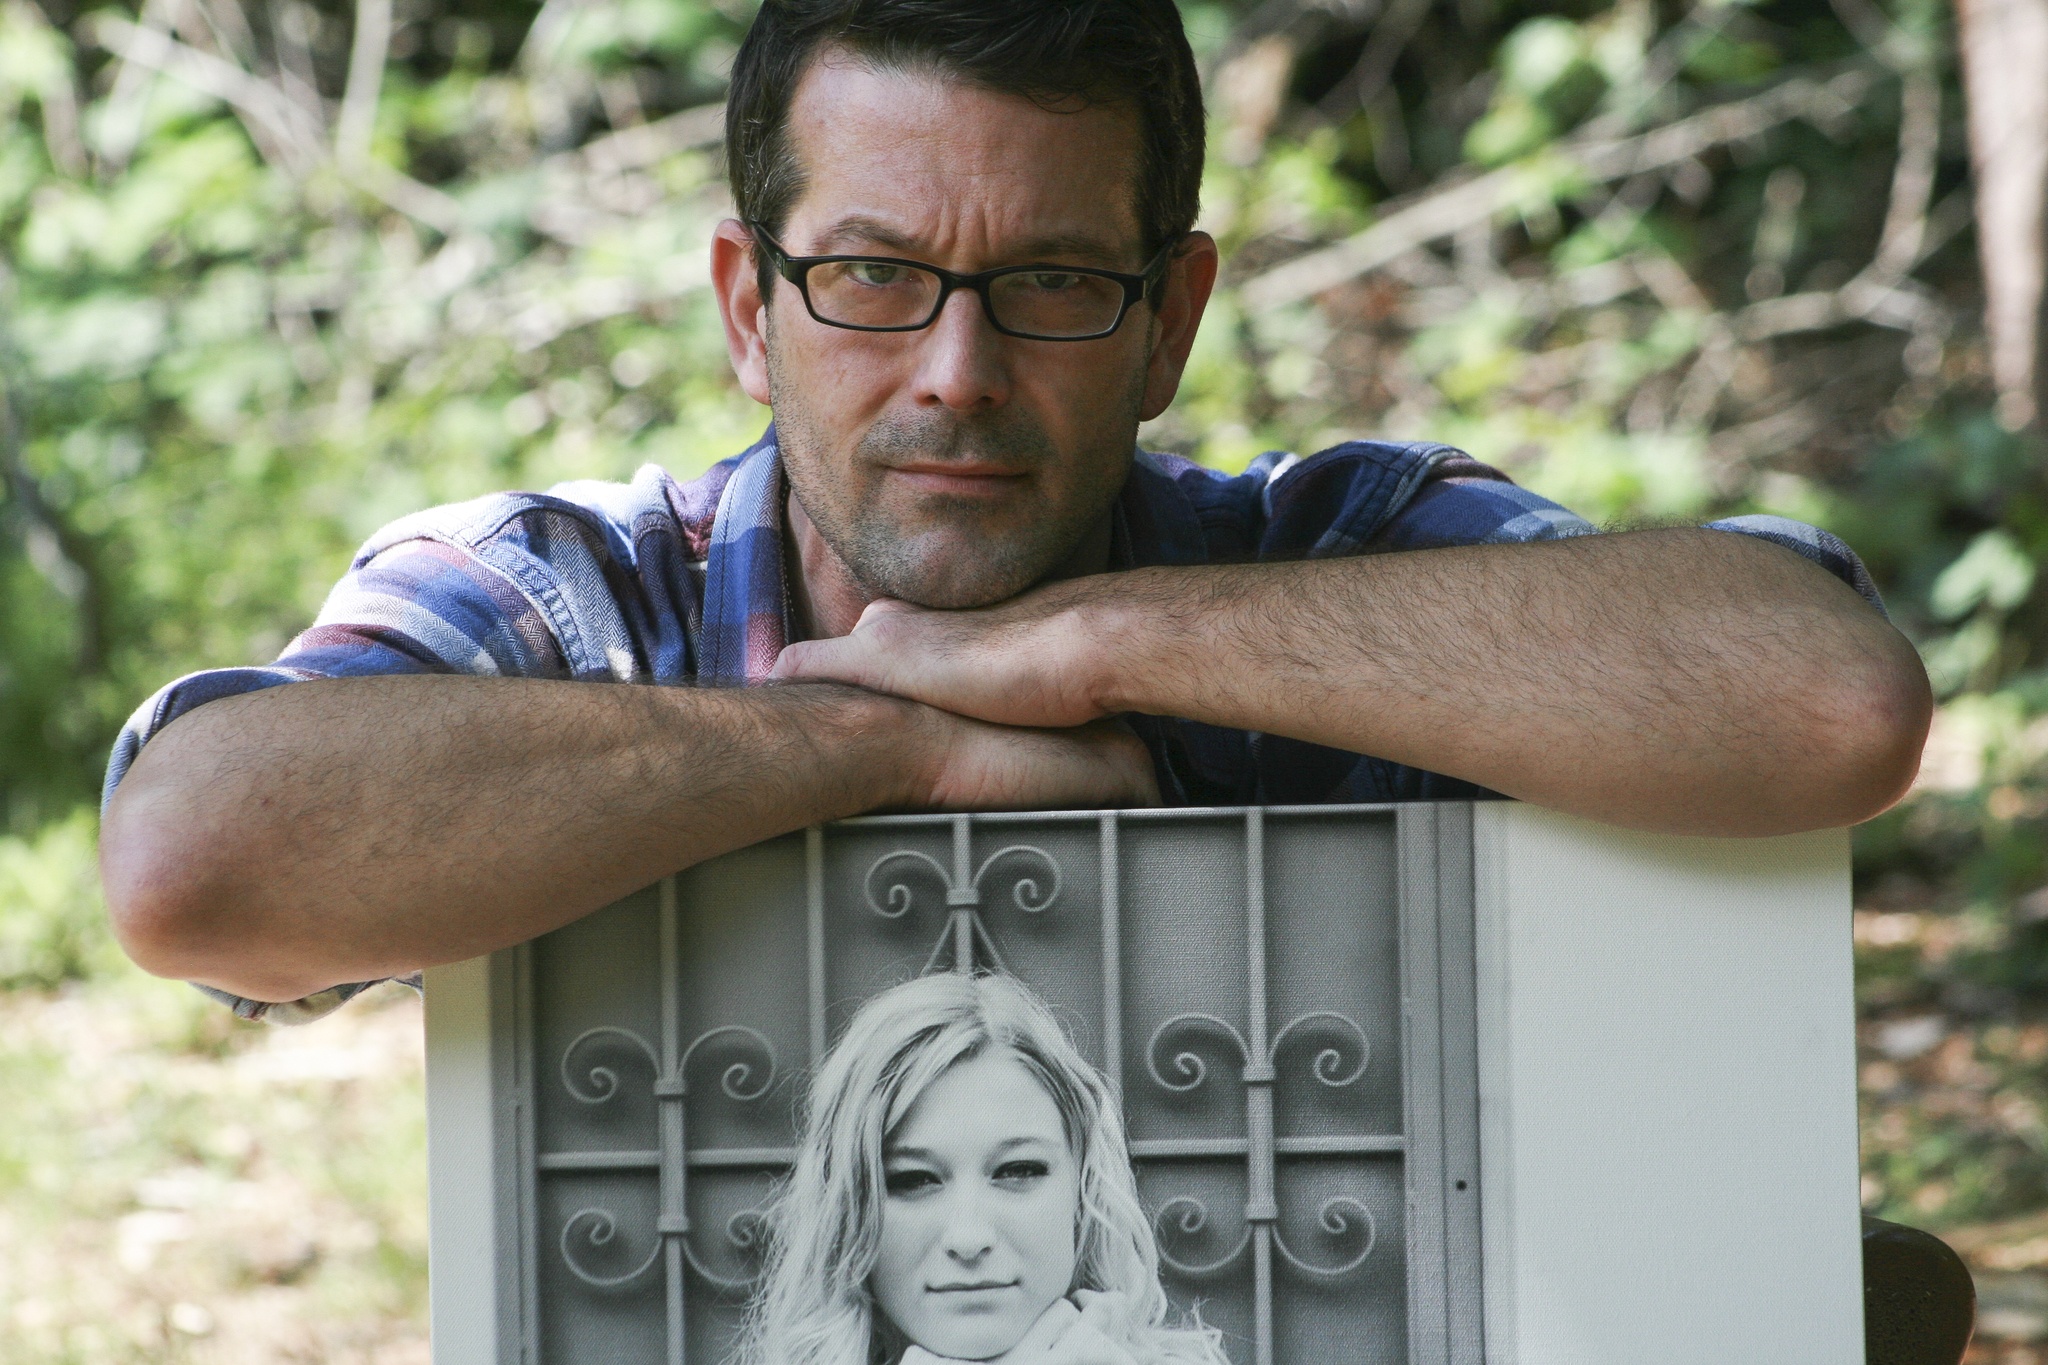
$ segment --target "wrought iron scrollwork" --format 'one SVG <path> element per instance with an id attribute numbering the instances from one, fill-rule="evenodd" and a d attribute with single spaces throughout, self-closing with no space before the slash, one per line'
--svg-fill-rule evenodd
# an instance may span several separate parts
<path id="1" fill-rule="evenodd" d="M 583 1240 L 592 1248 L 601 1248 L 609 1244 L 618 1233 L 617 1217 L 607 1209 L 587 1207 L 577 1211 L 564 1223 L 560 1238 L 560 1250 L 563 1261 L 576 1277 L 593 1288 L 606 1289 L 622 1288 L 642 1278 L 661 1258 L 663 1239 L 657 1236 L 645 1258 L 635 1267 L 620 1274 L 606 1275 L 593 1271 L 580 1261 L 572 1245 L 579 1225 L 586 1229 Z"/>
<path id="2" fill-rule="evenodd" d="M 992 854 L 975 873 L 974 884 L 977 888 L 993 873 L 1008 877 L 1009 899 L 1016 908 L 1028 914 L 1042 913 L 1052 905 L 1061 891 L 1061 875 L 1058 865 L 1044 850 L 1028 845 L 1011 845 Z"/>
<path id="3" fill-rule="evenodd" d="M 979 912 L 986 901 L 1003 898 L 1023 914 L 1038 915 L 1049 909 L 1059 897 L 1063 883 L 1058 863 L 1043 849 L 1029 845 L 1011 845 L 994 852 L 969 874 L 963 828 L 956 834 L 955 865 L 951 870 L 922 851 L 903 849 L 885 855 L 872 864 L 863 882 L 863 894 L 871 912 L 884 919 L 901 920 L 917 907 L 946 911 L 948 923 L 924 965 L 931 971 L 951 950 L 953 971 L 1006 970 L 1000 953 Z"/>
<path id="4" fill-rule="evenodd" d="M 618 1219 L 608 1210 L 594 1206 L 580 1209 L 566 1220 L 559 1240 L 562 1259 L 573 1275 L 594 1289 L 616 1289 L 626 1287 L 641 1279 L 660 1262 L 666 1235 L 656 1237 L 649 1251 L 634 1268 L 609 1276 L 591 1268 L 580 1258 L 578 1230 L 583 1229 L 581 1243 L 593 1248 L 606 1247 L 618 1233 Z M 727 1243 L 743 1255 L 757 1254 L 766 1247 L 767 1218 L 763 1209 L 750 1207 L 735 1214 L 725 1224 Z M 720 1293 L 739 1295 L 749 1293 L 758 1283 L 759 1276 L 727 1276 L 713 1270 L 700 1258 L 687 1236 L 677 1235 L 682 1256 L 693 1273 Z"/>
<path id="5" fill-rule="evenodd" d="M 1351 1086 L 1363 1078 L 1370 1061 L 1370 1040 L 1362 1027 L 1352 1018 L 1330 1010 L 1301 1014 L 1278 1030 L 1258 1057 L 1239 1028 L 1212 1013 L 1188 1012 L 1172 1016 L 1155 1028 L 1143 1053 L 1151 1080 L 1166 1091 L 1185 1095 L 1201 1089 L 1211 1077 L 1211 1062 L 1193 1043 L 1203 1035 L 1236 1056 L 1247 1088 L 1269 1089 L 1280 1077 L 1278 1062 L 1301 1043 L 1322 1041 L 1306 1068 L 1309 1078 L 1332 1089 Z M 1327 1280 L 1347 1275 L 1364 1263 L 1376 1244 L 1377 1228 L 1369 1208 L 1353 1196 L 1337 1195 L 1326 1199 L 1317 1211 L 1316 1226 L 1328 1239 L 1361 1239 L 1362 1245 L 1339 1264 L 1321 1264 L 1298 1255 L 1278 1229 L 1278 1207 L 1272 1203 L 1271 1095 L 1260 1095 L 1254 1112 L 1264 1116 L 1253 1125 L 1248 1158 L 1255 1168 L 1244 1230 L 1229 1252 L 1198 1262 L 1176 1255 L 1171 1247 L 1207 1230 L 1210 1212 L 1203 1202 L 1185 1194 L 1168 1199 L 1154 1214 L 1162 1264 L 1184 1277 L 1199 1278 L 1220 1272 L 1241 1257 L 1262 1225 L 1283 1262 L 1306 1275 Z"/>
<path id="6" fill-rule="evenodd" d="M 1309 1069 L 1310 1076 L 1325 1087 L 1344 1088 L 1361 1080 L 1370 1062 L 1370 1042 L 1363 1028 L 1348 1016 L 1332 1011 L 1319 1011 L 1301 1015 L 1281 1028 L 1270 1043 L 1264 1061 L 1275 1069 L 1292 1036 L 1317 1037 L 1317 1026 L 1343 1035 L 1342 1044 L 1356 1048 L 1356 1061 L 1345 1071 L 1345 1047 L 1329 1043 L 1318 1051 Z M 1177 1034 L 1198 1031 L 1218 1035 L 1233 1047 L 1241 1064 L 1250 1065 L 1253 1060 L 1251 1048 L 1238 1028 L 1217 1016 L 1199 1012 L 1187 1012 L 1170 1017 L 1155 1028 L 1143 1055 L 1153 1081 L 1167 1091 L 1184 1094 L 1199 1089 L 1209 1078 L 1209 1064 L 1199 1053 L 1185 1047 L 1172 1055 L 1171 1066 L 1181 1079 L 1170 1079 L 1161 1069 L 1161 1046 Z"/>
<path id="7" fill-rule="evenodd" d="M 1337 1265 L 1321 1265 L 1304 1260 L 1294 1252 L 1275 1229 L 1274 1247 L 1286 1262 L 1299 1272 L 1316 1278 L 1337 1279 L 1355 1270 L 1369 1257 L 1377 1242 L 1376 1223 L 1369 1208 L 1352 1196 L 1338 1195 L 1326 1199 L 1319 1208 L 1316 1221 L 1319 1230 L 1330 1239 L 1341 1239 L 1354 1235 L 1354 1220 L 1362 1229 L 1362 1245 L 1347 1259 Z"/>
<path id="8" fill-rule="evenodd" d="M 1316 1227 L 1327 1239 L 1359 1242 L 1349 1256 L 1335 1264 L 1321 1264 L 1298 1255 L 1275 1225 L 1270 1230 L 1271 1243 L 1284 1262 L 1300 1273 L 1316 1279 L 1332 1280 L 1344 1277 L 1363 1265 L 1377 1245 L 1377 1224 L 1369 1208 L 1355 1197 L 1340 1194 L 1326 1198 L 1317 1210 Z M 1155 1211 L 1154 1220 L 1160 1264 L 1184 1278 L 1201 1279 L 1229 1269 L 1245 1252 L 1260 1220 L 1247 1219 L 1234 1244 L 1227 1251 L 1204 1260 L 1194 1260 L 1177 1253 L 1175 1248 L 1206 1232 L 1211 1214 L 1206 1204 L 1193 1196 L 1183 1195 L 1168 1199 Z"/>
<path id="9" fill-rule="evenodd" d="M 898 850 L 877 859 L 865 877 L 864 894 L 872 912 L 884 918 L 899 919 L 922 900 L 936 908 L 983 904 L 982 884 L 992 872 L 1017 874 L 1008 882 L 1009 898 L 1018 909 L 1035 915 L 1049 908 L 1061 891 L 1061 874 L 1057 863 L 1042 849 L 1028 845 L 1011 845 L 991 854 L 962 886 L 937 860 L 918 850 Z"/>
<path id="10" fill-rule="evenodd" d="M 1249 1057 L 1249 1048 L 1242 1034 L 1231 1024 L 1217 1016 L 1198 1012 L 1188 1012 L 1168 1018 L 1156 1028 L 1145 1050 L 1146 1066 L 1154 1082 L 1166 1090 L 1178 1093 L 1187 1093 L 1200 1089 L 1209 1076 L 1208 1063 L 1198 1052 L 1185 1049 L 1176 1053 L 1172 1060 L 1173 1067 L 1182 1079 L 1170 1080 L 1160 1069 L 1160 1045 L 1172 1035 L 1197 1030 L 1217 1033 L 1234 1045 L 1240 1061 Z"/>
<path id="11" fill-rule="evenodd" d="M 726 1241 L 744 1255 L 751 1254 L 757 1256 L 766 1249 L 768 1222 L 765 1212 L 758 1207 L 739 1211 L 727 1220 L 725 1227 Z M 682 1238 L 682 1254 L 693 1272 L 716 1290 L 727 1295 L 740 1296 L 751 1292 L 759 1283 L 759 1274 L 735 1277 L 725 1276 L 711 1270 L 697 1255 L 688 1238 Z"/>
<path id="12" fill-rule="evenodd" d="M 1269 1057 L 1276 1067 L 1290 1037 L 1297 1034 L 1305 1038 L 1326 1037 L 1332 1032 L 1339 1034 L 1344 1044 L 1356 1044 L 1357 1059 L 1348 1071 L 1340 1070 L 1345 1064 L 1344 1047 L 1327 1044 L 1318 1051 L 1310 1067 L 1310 1074 L 1321 1084 L 1332 1089 L 1347 1087 L 1362 1078 L 1370 1060 L 1370 1042 L 1362 1027 L 1348 1016 L 1332 1011 L 1318 1011 L 1301 1015 L 1287 1024 L 1275 1035 L 1269 1050 Z"/>
<path id="13" fill-rule="evenodd" d="M 1207 1229 L 1210 1214 L 1207 1205 L 1194 1197 L 1182 1195 L 1168 1200 L 1155 1212 L 1154 1225 L 1158 1238 L 1158 1255 L 1163 1265 L 1186 1278 L 1202 1278 L 1226 1269 L 1243 1254 L 1252 1236 L 1252 1224 L 1247 1222 L 1235 1244 L 1222 1255 L 1200 1262 L 1182 1260 L 1168 1249 L 1176 1240 L 1197 1237 Z"/>
<path id="14" fill-rule="evenodd" d="M 579 1083 L 574 1058 L 588 1045 L 601 1038 L 617 1039 L 629 1045 L 645 1057 L 652 1071 L 658 1075 L 660 1070 L 659 1059 L 653 1047 L 637 1033 L 621 1027 L 603 1026 L 592 1028 L 577 1036 L 564 1051 L 560 1065 L 563 1086 L 571 1096 L 582 1104 L 594 1106 L 606 1103 L 619 1094 L 621 1082 L 616 1070 L 601 1063 L 591 1065 L 586 1075 L 591 1088 L 587 1092 Z"/>
<path id="15" fill-rule="evenodd" d="M 772 1086 L 777 1066 L 773 1044 L 759 1031 L 744 1025 L 723 1025 L 707 1031 L 685 1048 L 677 1069 L 685 1078 L 697 1051 L 711 1040 L 726 1037 L 742 1037 L 759 1049 L 760 1061 L 737 1059 L 726 1066 L 720 1076 L 720 1089 L 731 1099 L 744 1102 L 760 1099 Z M 577 1036 L 564 1051 L 561 1062 L 562 1082 L 569 1094 L 583 1104 L 596 1106 L 615 1098 L 621 1089 L 618 1073 L 610 1066 L 594 1063 L 587 1072 L 589 1090 L 584 1090 L 575 1062 L 576 1054 L 601 1036 L 619 1039 L 641 1053 L 658 1076 L 660 1067 L 654 1048 L 636 1032 L 617 1026 L 599 1026 Z M 758 1064 L 760 1081 L 749 1088 Z"/>
<path id="16" fill-rule="evenodd" d="M 948 873 L 937 861 L 924 853 L 912 850 L 900 850 L 880 858 L 871 866 L 864 882 L 864 894 L 872 913 L 887 919 L 901 919 L 921 900 L 920 889 L 943 905 L 951 885 Z M 883 889 L 882 899 L 877 898 L 877 885 Z"/>
<path id="17" fill-rule="evenodd" d="M 579 1103 L 598 1107 L 620 1096 L 624 1084 L 617 1069 L 589 1053 L 606 1041 L 642 1055 L 652 1071 L 652 1091 L 661 1114 L 663 1145 L 681 1156 L 689 1073 L 700 1052 L 713 1044 L 739 1043 L 751 1054 L 731 1059 L 718 1071 L 720 1093 L 734 1102 L 760 1101 L 772 1089 L 779 1066 L 772 1042 L 758 1030 L 742 1025 L 722 1025 L 702 1033 L 680 1052 L 672 1074 L 663 1074 L 657 1050 L 637 1033 L 617 1026 L 599 1026 L 577 1036 L 564 1051 L 560 1065 L 562 1084 Z M 689 1269 L 720 1292 L 743 1293 L 753 1285 L 755 1278 L 725 1276 L 708 1267 L 690 1243 L 688 1216 L 682 1212 L 680 1176 L 665 1159 L 661 1171 L 663 1207 L 652 1248 L 638 1264 L 622 1272 L 606 1274 L 589 1265 L 589 1252 L 607 1247 L 619 1233 L 618 1217 L 610 1210 L 594 1206 L 579 1209 L 564 1222 L 558 1244 L 564 1264 L 582 1282 L 596 1289 L 619 1289 L 637 1282 L 661 1260 L 664 1246 L 673 1240 Z M 729 1244 L 743 1253 L 758 1250 L 765 1242 L 766 1219 L 760 1209 L 747 1209 L 728 1219 L 724 1233 Z"/>
<path id="18" fill-rule="evenodd" d="M 751 1042 L 761 1054 L 759 1083 L 750 1089 L 748 1085 L 756 1064 L 745 1059 L 734 1060 L 721 1071 L 720 1087 L 724 1094 L 735 1101 L 746 1102 L 761 1099 L 773 1085 L 777 1064 L 773 1045 L 765 1035 L 750 1027 L 742 1025 L 724 1025 L 709 1030 L 695 1039 L 683 1053 L 677 1068 L 680 1075 L 686 1078 L 692 1061 L 699 1048 L 716 1038 L 737 1037 Z"/>

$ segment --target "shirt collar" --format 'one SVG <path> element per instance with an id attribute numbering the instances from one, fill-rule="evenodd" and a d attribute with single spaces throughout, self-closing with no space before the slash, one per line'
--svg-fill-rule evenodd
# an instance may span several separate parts
<path id="1" fill-rule="evenodd" d="M 702 623 L 702 650 L 697 675 L 700 685 L 741 685 L 765 680 L 787 642 L 788 632 L 783 527 L 785 494 L 779 451 L 772 426 L 760 442 L 741 457 L 721 492 L 707 554 Z"/>

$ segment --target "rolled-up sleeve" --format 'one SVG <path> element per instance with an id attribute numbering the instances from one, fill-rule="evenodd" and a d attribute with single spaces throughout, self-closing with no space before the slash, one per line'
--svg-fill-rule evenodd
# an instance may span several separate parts
<path id="1" fill-rule="evenodd" d="M 1378 551 L 1434 548 L 1462 545 L 1553 540 L 1598 533 L 1598 528 L 1560 505 L 1510 481 L 1488 467 L 1467 459 L 1447 463 L 1377 534 L 1368 548 Z M 1753 514 L 1708 521 L 1703 529 L 1752 536 L 1789 549 L 1842 580 L 1882 614 L 1886 610 L 1881 595 L 1862 561 L 1843 540 L 1814 526 L 1777 515 Z"/>
<path id="2" fill-rule="evenodd" d="M 1826 531 L 1802 522 L 1776 515 L 1753 514 L 1722 519 L 1707 523 L 1704 528 L 1753 536 L 1781 546 L 1820 566 L 1846 583 L 1875 608 L 1889 616 L 1881 595 L 1861 558 L 1841 539 Z"/>
<path id="3" fill-rule="evenodd" d="M 141 705 L 122 728 L 111 753 L 102 796 L 102 811 L 145 746 L 169 725 L 207 703 L 313 679 L 428 673 L 545 677 L 566 675 L 561 651 L 545 620 L 530 598 L 507 577 L 462 546 L 431 538 L 389 539 L 372 540 L 329 596 L 314 624 L 293 640 L 273 665 L 216 669 L 185 676 L 165 686 Z M 290 1003 L 254 1001 L 201 985 L 198 989 L 232 1007 L 243 1018 L 298 1024 L 323 1016 L 377 982 L 344 982 Z M 418 976 L 400 979 L 417 987 Z"/>

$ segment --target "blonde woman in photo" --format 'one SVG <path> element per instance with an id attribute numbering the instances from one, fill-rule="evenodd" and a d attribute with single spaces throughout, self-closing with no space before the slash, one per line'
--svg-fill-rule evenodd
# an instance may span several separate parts
<path id="1" fill-rule="evenodd" d="M 864 1004 L 817 1072 L 795 1167 L 777 1199 L 770 1261 L 741 1338 L 738 1365 L 940 1365 L 953 1360 L 999 1361 L 1006 1365 L 1229 1365 L 1215 1329 L 1169 1323 L 1153 1233 L 1137 1197 L 1117 1098 L 1037 996 L 1008 976 L 928 975 L 882 993 Z"/>

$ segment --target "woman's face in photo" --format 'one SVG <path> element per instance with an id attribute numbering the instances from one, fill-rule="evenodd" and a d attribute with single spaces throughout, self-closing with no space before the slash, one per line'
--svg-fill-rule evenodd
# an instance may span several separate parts
<path id="1" fill-rule="evenodd" d="M 1045 1309 L 1068 1292 L 1074 1272 L 1078 1171 L 1057 1107 L 1035 1076 L 1009 1050 L 994 1050 L 956 1064 L 926 1089 L 885 1144 L 883 1156 L 887 1194 L 871 1285 L 881 1312 L 913 1343 L 943 1357 L 986 1360 L 1014 1347 Z"/>

